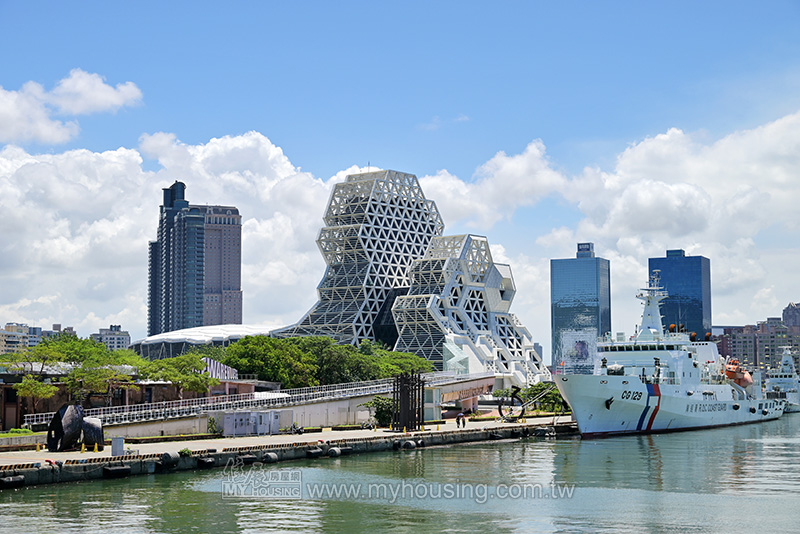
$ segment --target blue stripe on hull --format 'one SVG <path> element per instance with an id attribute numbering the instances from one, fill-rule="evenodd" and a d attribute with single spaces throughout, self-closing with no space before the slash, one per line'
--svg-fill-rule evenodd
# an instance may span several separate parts
<path id="1" fill-rule="evenodd" d="M 649 396 L 648 398 L 647 404 L 645 407 L 641 415 L 637 425 L 637 431 L 641 431 L 642 429 L 643 424 L 647 414 L 648 413 L 650 408 L 649 403 Z"/>

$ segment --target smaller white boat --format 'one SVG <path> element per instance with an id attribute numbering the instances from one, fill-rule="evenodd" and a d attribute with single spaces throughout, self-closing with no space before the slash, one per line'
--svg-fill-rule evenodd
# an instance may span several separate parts
<path id="1" fill-rule="evenodd" d="M 800 377 L 797 373 L 795 368 L 793 356 L 791 352 L 791 347 L 783 347 L 782 359 L 779 369 L 771 370 L 765 384 L 767 399 L 785 399 L 787 402 L 785 413 L 796 412 L 800 412 Z"/>

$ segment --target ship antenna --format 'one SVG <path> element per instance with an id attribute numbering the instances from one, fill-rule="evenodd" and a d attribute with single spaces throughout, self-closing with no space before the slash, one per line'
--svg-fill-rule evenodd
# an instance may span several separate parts
<path id="1" fill-rule="evenodd" d="M 659 287 L 660 283 L 660 270 L 655 268 L 652 272 L 650 279 L 650 284 L 651 288 L 656 289 Z"/>

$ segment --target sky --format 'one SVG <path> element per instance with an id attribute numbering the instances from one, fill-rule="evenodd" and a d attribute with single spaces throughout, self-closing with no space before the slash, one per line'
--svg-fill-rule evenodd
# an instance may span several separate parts
<path id="1" fill-rule="evenodd" d="M 146 337 L 147 242 L 155 239 L 163 188 L 181 179 L 190 203 L 235 205 L 242 213 L 244 322 L 278 327 L 294 323 L 314 304 L 325 266 L 315 242 L 333 184 L 368 167 L 414 173 L 445 219 L 445 235 L 472 233 L 488 237 L 495 262 L 511 264 L 518 291 L 511 308 L 550 357 L 549 259 L 574 257 L 577 242 L 594 242 L 597 255 L 611 260 L 612 330 L 631 333 L 642 312 L 634 292 L 647 281 L 647 259 L 677 248 L 711 259 L 713 324 L 753 324 L 800 300 L 800 31 L 800 5 L 796 2 L 407 2 L 391 5 L 381 2 L 0 2 L 0 191 L 0 322 L 74 326 L 81 337 L 118 323 L 136 339 Z"/>

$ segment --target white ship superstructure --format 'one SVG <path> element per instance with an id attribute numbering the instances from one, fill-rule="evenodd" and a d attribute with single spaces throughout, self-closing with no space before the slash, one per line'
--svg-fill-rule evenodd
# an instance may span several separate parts
<path id="1" fill-rule="evenodd" d="M 766 381 L 766 397 L 769 399 L 784 399 L 787 403 L 785 412 L 800 412 L 800 378 L 797 373 L 795 367 L 791 347 L 783 347 L 783 351 L 781 363 L 779 369 L 770 372 L 770 376 Z"/>
<path id="2" fill-rule="evenodd" d="M 637 297 L 645 302 L 641 325 L 636 335 L 629 339 L 619 333 L 614 341 L 608 335 L 599 342 L 594 375 L 561 375 L 554 377 L 558 388 L 569 404 L 580 431 L 584 437 L 634 433 L 664 432 L 759 422 L 778 418 L 783 414 L 785 403 L 782 399 L 761 399 L 759 375 L 754 378 L 732 361 L 726 362 L 719 356 L 715 343 L 708 341 L 696 341 L 686 333 L 676 332 L 674 326 L 664 333 L 658 304 L 668 295 L 659 285 L 659 272 L 654 270 L 648 287 L 641 290 Z"/>

